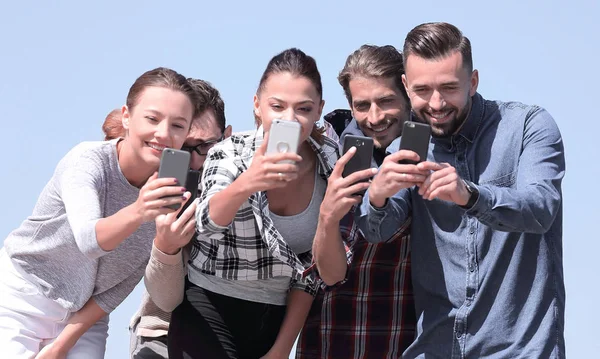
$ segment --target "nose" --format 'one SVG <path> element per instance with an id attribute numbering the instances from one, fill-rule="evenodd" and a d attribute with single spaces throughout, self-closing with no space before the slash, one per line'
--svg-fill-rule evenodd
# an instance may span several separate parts
<path id="1" fill-rule="evenodd" d="M 436 110 L 442 110 L 445 106 L 446 104 L 441 92 L 437 91 L 434 91 L 429 100 L 429 105 L 431 109 Z"/>
<path id="2" fill-rule="evenodd" d="M 296 121 L 296 115 L 294 109 L 290 107 L 283 112 L 281 118 L 283 120 L 292 121 Z"/>
<path id="3" fill-rule="evenodd" d="M 368 119 L 369 123 L 373 125 L 377 125 L 382 122 L 385 118 L 385 114 L 382 110 L 377 104 L 373 103 L 370 108 L 368 114 Z"/>
<path id="4" fill-rule="evenodd" d="M 171 135 L 170 131 L 171 127 L 169 125 L 169 121 L 165 120 L 161 120 L 157 125 L 155 129 L 155 135 L 154 135 L 157 140 L 164 140 L 168 139 Z"/>

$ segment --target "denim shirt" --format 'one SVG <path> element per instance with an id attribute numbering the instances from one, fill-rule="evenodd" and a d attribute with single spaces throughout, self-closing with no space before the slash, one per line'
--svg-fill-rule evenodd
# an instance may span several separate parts
<path id="1" fill-rule="evenodd" d="M 478 200 L 468 211 L 455 204 L 437 199 L 426 201 L 418 193 L 415 187 L 403 190 L 391 197 L 382 209 L 370 205 L 367 194 L 355 215 L 360 229 L 369 241 L 378 242 L 387 240 L 412 212 L 412 270 L 417 318 L 417 338 L 404 354 L 404 358 L 565 358 L 564 323 L 565 295 L 562 256 L 562 205 L 561 182 L 565 172 L 563 144 L 559 130 L 550 114 L 540 107 L 511 102 L 487 101 L 477 94 L 473 97 L 471 113 L 458 133 L 446 138 L 431 138 L 428 160 L 453 165 L 462 178 L 474 182 L 480 193 Z M 399 148 L 393 142 L 389 149 Z"/>

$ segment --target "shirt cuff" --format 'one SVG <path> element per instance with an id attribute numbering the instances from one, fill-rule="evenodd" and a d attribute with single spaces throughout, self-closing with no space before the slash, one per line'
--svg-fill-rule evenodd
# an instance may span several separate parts
<path id="1" fill-rule="evenodd" d="M 153 244 L 151 254 L 152 257 L 162 264 L 171 266 L 174 265 L 178 265 L 182 263 L 182 257 L 181 250 L 174 254 L 173 255 L 167 254 L 161 251 Z"/>

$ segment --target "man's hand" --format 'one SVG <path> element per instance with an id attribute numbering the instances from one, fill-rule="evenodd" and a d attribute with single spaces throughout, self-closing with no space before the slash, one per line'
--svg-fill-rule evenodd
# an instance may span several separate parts
<path id="1" fill-rule="evenodd" d="M 419 187 L 419 193 L 425 200 L 432 200 L 436 198 L 446 201 L 455 203 L 461 206 L 466 205 L 471 195 L 467 190 L 465 185 L 455 168 L 447 163 L 422 162 L 416 166 L 423 171 L 431 171 L 431 173 Z"/>
<path id="2" fill-rule="evenodd" d="M 369 182 L 363 182 L 361 181 L 372 177 L 378 170 L 374 168 L 371 168 L 355 172 L 344 178 L 342 175 L 345 166 L 356 152 L 356 148 L 352 147 L 338 160 L 328 180 L 328 186 L 323 200 L 321 206 L 320 212 L 321 218 L 338 222 L 344 217 L 352 207 L 362 201 L 362 196 L 356 194 L 359 192 L 365 190 L 369 187 Z"/>
<path id="3" fill-rule="evenodd" d="M 183 247 L 189 243 L 195 233 L 196 227 L 195 213 L 198 199 L 193 199 L 192 203 L 182 214 L 178 219 L 177 214 L 181 211 L 181 207 L 177 212 L 173 212 L 165 215 L 159 215 L 156 219 L 156 237 L 153 244 L 162 252 L 171 255 L 175 254 Z M 186 193 L 187 198 L 191 195 L 188 191 Z"/>
<path id="4" fill-rule="evenodd" d="M 415 152 L 407 150 L 402 150 L 389 155 L 385 158 L 379 170 L 379 172 L 372 181 L 369 191 L 369 200 L 372 205 L 376 207 L 383 207 L 387 199 L 397 193 L 399 190 L 421 184 L 429 175 L 429 171 L 424 169 L 419 169 L 415 164 L 400 164 L 399 161 L 404 160 L 418 161 L 419 157 Z"/>

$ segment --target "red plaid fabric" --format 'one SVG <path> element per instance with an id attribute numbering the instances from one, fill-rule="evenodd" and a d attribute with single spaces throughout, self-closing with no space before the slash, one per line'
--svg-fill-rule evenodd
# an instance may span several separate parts
<path id="1" fill-rule="evenodd" d="M 346 280 L 334 287 L 319 291 L 300 336 L 297 346 L 296 359 L 330 358 L 341 359 L 377 358 L 401 358 L 403 351 L 414 341 L 416 321 L 412 288 L 410 257 L 410 219 L 389 242 L 377 244 L 369 244 L 355 228 L 353 223 L 342 224 L 342 235 L 347 244 L 349 266 Z M 353 215 L 348 215 L 346 221 L 352 221 Z"/>

